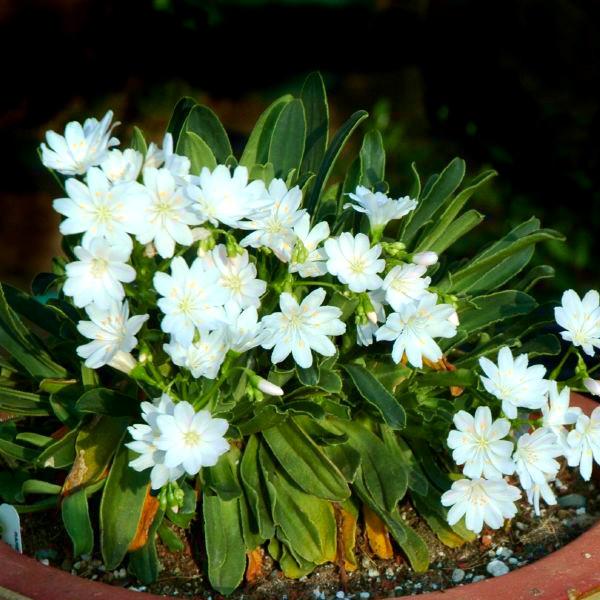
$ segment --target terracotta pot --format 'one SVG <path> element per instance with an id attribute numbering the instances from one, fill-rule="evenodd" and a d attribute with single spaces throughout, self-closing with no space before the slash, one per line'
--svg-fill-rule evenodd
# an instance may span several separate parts
<path id="1" fill-rule="evenodd" d="M 569 598 L 579 598 L 584 594 L 600 589 L 600 522 L 565 547 L 534 563 L 503 576 L 438 592 L 423 594 L 430 600 L 499 600 L 507 598 L 511 600 L 565 600 Z M 0 542 L 0 600 L 158 600 L 165 597 L 139 593 L 73 576 L 63 571 L 43 565 L 36 560 L 16 553 L 6 545 Z M 572 402 L 589 414 L 599 403 L 575 394 Z"/>

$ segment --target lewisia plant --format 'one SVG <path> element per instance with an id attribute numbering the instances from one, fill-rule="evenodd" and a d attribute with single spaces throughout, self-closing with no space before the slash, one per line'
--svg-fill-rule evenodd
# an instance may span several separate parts
<path id="1" fill-rule="evenodd" d="M 107 570 L 125 563 L 140 580 L 151 583 L 158 575 L 157 536 L 173 551 L 184 546 L 172 524 L 185 529 L 197 520 L 212 587 L 230 594 L 269 552 L 286 576 L 301 577 L 326 561 L 356 569 L 356 535 L 362 530 L 375 554 L 387 559 L 400 550 L 416 571 L 428 569 L 428 547 L 412 525 L 422 518 L 444 543 L 454 547 L 475 538 L 484 526 L 499 528 L 528 501 L 538 513 L 542 502 L 554 504 L 553 481 L 565 461 L 589 480 L 593 461 L 600 461 L 600 408 L 589 417 L 569 405 L 570 388 L 600 393 L 589 363 L 600 345 L 599 293 L 566 291 L 559 307 L 538 306 L 531 292 L 539 281 L 552 275 L 550 266 L 527 268 L 537 243 L 562 237 L 531 218 L 470 258 L 453 252 L 453 245 L 484 219 L 466 203 L 495 173 L 487 170 L 464 184 L 465 164 L 458 158 L 423 182 L 414 164 L 401 193 L 387 189 L 382 135 L 371 129 L 340 158 L 342 150 L 368 114 L 359 110 L 329 139 L 328 105 L 321 76 L 309 75 L 299 96 L 278 98 L 260 117 L 241 154 L 235 154 L 223 126 L 211 110 L 186 97 L 176 105 L 161 146 L 147 142 L 136 127 L 128 147 L 113 136 L 112 114 L 67 125 L 64 134 L 48 132 L 40 157 L 62 188 L 52 206 L 61 216 L 64 255 L 32 283 L 32 296 L 5 284 L 0 294 L 0 477 L 0 496 L 23 513 L 59 507 L 76 556 L 100 550 Z M 568 348 L 560 361 L 561 344 L 552 329 L 561 334 Z"/>

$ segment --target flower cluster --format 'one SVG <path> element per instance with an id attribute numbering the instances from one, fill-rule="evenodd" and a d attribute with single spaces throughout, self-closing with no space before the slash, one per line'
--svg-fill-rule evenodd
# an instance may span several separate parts
<path id="1" fill-rule="evenodd" d="M 484 374 L 481 378 L 485 390 L 499 401 L 503 416 L 494 420 L 489 406 L 479 406 L 473 415 L 461 410 L 454 417 L 455 429 L 449 432 L 447 443 L 456 464 L 463 466 L 463 474 L 470 479 L 457 480 L 442 497 L 443 504 L 450 507 L 448 522 L 454 524 L 465 515 L 467 528 L 479 533 L 484 523 L 493 528 L 502 527 L 503 519 L 512 517 L 516 511 L 514 502 L 522 496 L 519 489 L 505 480 L 505 476 L 516 476 L 536 514 L 540 515 L 540 497 L 548 504 L 557 504 L 551 484 L 556 478 L 560 467 L 559 459 L 563 457 L 571 467 L 578 467 L 584 480 L 591 479 L 593 460 L 600 464 L 600 406 L 587 417 L 579 408 L 570 406 L 570 389 L 567 384 L 560 387 L 554 379 L 545 379 L 546 369 L 541 365 L 529 366 L 527 355 L 523 354 L 515 358 L 508 347 L 502 347 L 498 354 L 497 364 L 482 356 L 479 361 Z M 593 356 L 593 349 L 600 346 L 600 313 L 598 292 L 591 291 L 582 299 L 571 289 L 564 293 L 561 306 L 555 309 L 556 323 L 564 329 L 561 333 L 563 338 Z M 588 389 L 593 393 L 598 391 L 594 380 L 586 379 Z M 536 410 L 540 418 L 529 419 Z"/>

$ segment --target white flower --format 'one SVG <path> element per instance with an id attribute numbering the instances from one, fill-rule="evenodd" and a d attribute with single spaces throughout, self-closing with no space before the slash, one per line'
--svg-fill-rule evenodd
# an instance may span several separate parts
<path id="1" fill-rule="evenodd" d="M 569 341 L 575 346 L 582 347 L 583 351 L 590 356 L 594 355 L 594 348 L 600 348 L 600 296 L 596 290 L 589 290 L 582 300 L 574 290 L 568 290 L 563 293 L 562 300 L 562 306 L 555 308 L 555 318 L 559 326 L 566 330 L 560 333 L 564 340 Z"/>
<path id="2" fill-rule="evenodd" d="M 162 149 L 152 142 L 149 144 L 144 163 L 144 168 L 150 167 L 157 168 L 163 166 L 171 172 L 180 185 L 188 182 L 189 176 L 189 172 L 191 165 L 190 161 L 187 157 L 175 154 L 172 134 L 168 132 L 164 135 Z"/>
<path id="3" fill-rule="evenodd" d="M 77 326 L 80 333 L 93 341 L 77 348 L 77 354 L 85 359 L 85 365 L 90 368 L 96 369 L 111 362 L 120 352 L 129 353 L 137 346 L 137 340 L 135 336 L 148 318 L 147 314 L 129 317 L 129 306 L 127 301 L 121 304 L 114 303 L 109 309 L 103 310 L 93 304 L 87 306 L 86 311 L 91 321 L 80 321 Z"/>
<path id="4" fill-rule="evenodd" d="M 540 497 L 549 505 L 553 505 L 557 504 L 555 494 L 547 481 L 540 484 L 535 483 L 530 487 L 525 490 L 529 503 L 533 505 L 536 516 L 540 516 Z"/>
<path id="5" fill-rule="evenodd" d="M 486 390 L 497 398 L 502 401 L 502 410 L 509 419 L 517 418 L 517 408 L 540 409 L 546 404 L 546 393 L 548 389 L 548 382 L 543 378 L 547 370 L 541 365 L 528 366 L 528 356 L 523 354 L 514 359 L 509 347 L 504 347 L 499 350 L 497 366 L 485 357 L 479 359 L 480 365 L 487 377 L 480 376 Z"/>
<path id="6" fill-rule="evenodd" d="M 240 255 L 228 256 L 226 245 L 220 244 L 209 253 L 201 258 L 206 269 L 212 268 L 219 272 L 218 284 L 225 292 L 225 303 L 233 302 L 243 309 L 249 306 L 259 307 L 260 303 L 260 297 L 266 292 L 266 282 L 257 278 L 257 271 L 254 263 L 250 262 L 248 252 L 244 250 Z"/>
<path id="7" fill-rule="evenodd" d="M 555 459 L 563 454 L 562 448 L 559 446 L 556 435 L 549 429 L 543 427 L 537 429 L 531 433 L 526 433 L 520 436 L 517 442 L 517 448 L 513 456 L 517 473 L 523 488 L 528 489 L 534 484 L 543 485 L 549 478 L 554 479 L 560 467 L 559 463 Z"/>
<path id="8" fill-rule="evenodd" d="M 167 468 L 174 468 L 180 466 L 190 475 L 196 475 L 203 466 L 214 466 L 221 455 L 228 451 L 229 444 L 224 437 L 229 425 L 225 419 L 213 418 L 208 410 L 201 410 L 196 413 L 191 405 L 186 400 L 176 404 L 173 415 L 164 414 L 157 417 L 157 425 L 161 435 L 155 443 L 158 448 L 165 451 L 164 463 Z"/>
<path id="9" fill-rule="evenodd" d="M 42 157 L 42 162 L 47 167 L 69 176 L 82 175 L 92 166 L 100 164 L 107 156 L 108 148 L 119 143 L 118 139 L 110 137 L 112 129 L 117 123 L 110 127 L 113 115 L 112 111 L 108 111 L 99 123 L 95 118 L 87 118 L 82 126 L 79 122 L 71 122 L 66 125 L 64 137 L 52 131 L 47 131 L 46 136 L 47 144 L 41 143 Z"/>
<path id="10" fill-rule="evenodd" d="M 219 164 L 211 173 L 208 168 L 204 167 L 199 176 L 191 178 L 195 185 L 187 186 L 186 193 L 194 203 L 195 208 L 204 221 L 209 221 L 215 226 L 220 222 L 235 228 L 239 227 L 241 221 L 255 215 L 258 211 L 266 209 L 270 203 L 270 199 L 266 192 L 264 182 L 259 179 L 248 184 L 248 170 L 242 166 L 237 166 L 232 175 L 228 167 Z"/>
<path id="11" fill-rule="evenodd" d="M 156 423 L 157 417 L 163 414 L 173 415 L 175 405 L 167 394 L 163 394 L 161 398 L 155 399 L 154 403 L 146 402 L 141 403 L 143 420 L 146 424 L 136 424 L 127 428 L 134 441 L 124 444 L 140 456 L 129 462 L 129 466 L 138 472 L 151 468 L 150 476 L 152 489 L 159 489 L 169 482 L 175 481 L 184 474 L 184 470 L 179 466 L 172 468 L 167 468 L 164 464 L 165 452 L 156 448 L 156 442 L 161 434 Z"/>
<path id="12" fill-rule="evenodd" d="M 431 277 L 423 277 L 428 267 L 412 264 L 398 265 L 393 267 L 386 276 L 383 282 L 382 287 L 386 292 L 385 296 L 386 300 L 392 307 L 396 311 L 400 310 L 401 306 L 411 303 L 420 299 L 426 291 L 431 281 Z"/>
<path id="13" fill-rule="evenodd" d="M 378 274 L 385 269 L 385 261 L 379 258 L 381 251 L 381 246 L 377 244 L 371 248 L 369 238 L 364 234 L 360 233 L 355 236 L 348 232 L 344 232 L 337 238 L 330 238 L 325 243 L 325 248 L 328 258 L 326 265 L 329 273 L 338 277 L 341 282 L 348 285 L 350 290 L 357 293 L 380 288 L 383 282 Z"/>
<path id="14" fill-rule="evenodd" d="M 237 303 L 229 303 L 225 308 L 227 323 L 225 330 L 227 346 L 232 350 L 239 353 L 245 352 L 259 345 L 261 341 L 262 326 L 258 319 L 258 315 L 256 307 L 250 306 L 242 310 Z"/>
<path id="15" fill-rule="evenodd" d="M 511 459 L 511 454 L 513 450 L 513 442 L 504 439 L 508 434 L 511 428 L 510 422 L 502 418 L 493 421 L 490 409 L 486 406 L 481 406 L 476 409 L 474 417 L 467 412 L 462 410 L 456 413 L 453 420 L 457 429 L 449 432 L 447 441 L 449 448 L 453 450 L 453 458 L 457 465 L 464 465 L 463 472 L 466 476 L 471 478 L 484 477 L 490 479 L 502 478 L 503 474 L 512 474 L 514 470 L 514 465 Z"/>
<path id="16" fill-rule="evenodd" d="M 486 480 L 481 478 L 473 480 L 465 479 L 454 482 L 451 488 L 442 495 L 441 501 L 444 506 L 451 506 L 447 518 L 449 525 L 454 525 L 464 516 L 467 529 L 477 534 L 481 532 L 484 522 L 492 529 L 499 529 L 504 524 L 504 519 L 514 517 L 518 511 L 515 503 L 521 496 L 520 491 L 514 486 L 510 485 L 503 479 Z"/>
<path id="17" fill-rule="evenodd" d="M 73 297 L 74 304 L 78 307 L 84 307 L 93 302 L 101 309 L 108 309 L 113 302 L 120 302 L 125 296 L 125 291 L 121 282 L 130 283 L 135 279 L 136 275 L 135 269 L 126 263 L 130 256 L 130 248 L 122 245 L 114 245 L 102 238 L 94 238 L 88 243 L 74 248 L 75 255 L 79 260 L 66 264 L 66 272 L 67 278 L 63 288 L 65 295 Z"/>
<path id="18" fill-rule="evenodd" d="M 218 283 L 220 275 L 216 269 L 206 269 L 201 259 L 196 258 L 190 268 L 182 257 L 175 257 L 171 262 L 171 275 L 161 272 L 154 274 L 154 287 L 163 298 L 158 299 L 157 305 L 165 315 L 161 323 L 161 327 L 164 332 L 169 333 L 183 346 L 188 346 L 192 341 L 197 328 L 201 332 L 219 328 L 226 320 L 222 306 L 227 296 L 226 292 Z"/>
<path id="19" fill-rule="evenodd" d="M 426 293 L 418 302 L 401 306 L 400 311 L 389 314 L 386 323 L 379 328 L 376 333 L 376 340 L 394 341 L 392 357 L 395 362 L 399 363 L 405 353 L 410 364 L 421 369 L 423 356 L 432 362 L 438 362 L 442 357 L 442 351 L 433 338 L 437 337 L 452 338 L 456 333 L 456 328 L 450 321 L 455 309 L 449 304 L 436 304 L 438 295 Z"/>
<path id="20" fill-rule="evenodd" d="M 111 150 L 107 155 L 105 159 L 101 162 L 100 166 L 107 177 L 112 183 L 125 182 L 131 182 L 137 179 L 141 170 L 143 162 L 143 155 L 139 152 L 131 148 L 129 148 L 123 151 L 116 149 Z"/>
<path id="21" fill-rule="evenodd" d="M 67 217 L 60 225 L 60 232 L 64 235 L 83 233 L 83 244 L 95 237 L 102 237 L 115 245 L 132 246 L 131 238 L 127 234 L 133 232 L 137 220 L 139 216 L 136 212 L 138 202 L 144 200 L 146 193 L 143 186 L 135 182 L 122 183 L 112 186 L 103 171 L 96 167 L 91 167 L 87 174 L 87 185 L 73 178 L 67 180 L 65 186 L 68 197 L 54 200 L 53 207 L 59 213 Z"/>
<path id="22" fill-rule="evenodd" d="M 295 225 L 293 230 L 296 237 L 296 249 L 301 244 L 300 250 L 293 253 L 289 268 L 290 273 L 297 273 L 304 278 L 324 276 L 327 272 L 326 262 L 327 256 L 324 248 L 318 248 L 318 245 L 329 237 L 330 229 L 327 222 L 320 222 L 310 230 L 310 217 L 306 212 L 298 221 Z M 295 260 L 296 252 L 302 255 L 303 260 Z"/>
<path id="23" fill-rule="evenodd" d="M 378 329 L 380 323 L 385 322 L 386 316 L 383 304 L 385 300 L 385 291 L 382 289 L 367 293 L 374 310 L 372 314 L 368 315 L 368 321 L 364 324 L 357 324 L 357 344 L 361 346 L 370 346 L 373 342 L 373 337 Z"/>
<path id="24" fill-rule="evenodd" d="M 357 186 L 355 193 L 348 194 L 356 204 L 348 203 L 344 205 L 344 208 L 352 208 L 357 211 L 366 214 L 369 218 L 371 229 L 376 229 L 385 227 L 391 220 L 399 219 L 415 209 L 417 205 L 417 201 L 412 199 L 408 196 L 393 200 L 383 193 L 379 192 L 372 192 L 364 186 Z"/>
<path id="25" fill-rule="evenodd" d="M 209 333 L 202 333 L 199 340 L 185 347 L 175 342 L 163 346 L 164 351 L 170 356 L 174 364 L 189 370 L 194 378 L 204 377 L 208 379 L 215 379 L 224 360 L 227 350 L 227 346 L 225 342 L 225 334 L 223 330 L 216 330 Z"/>
<path id="26" fill-rule="evenodd" d="M 600 396 L 600 381 L 589 378 L 584 378 L 583 383 L 588 392 L 596 396 Z"/>
<path id="27" fill-rule="evenodd" d="M 567 441 L 570 451 L 567 456 L 569 466 L 579 466 L 581 474 L 584 480 L 589 481 L 591 477 L 593 461 L 600 464 L 600 406 L 593 410 L 590 417 L 584 414 L 580 414 L 578 418 L 574 429 L 570 431 L 567 437 Z"/>
<path id="28" fill-rule="evenodd" d="M 570 407 L 570 389 L 566 385 L 559 393 L 556 381 L 548 381 L 548 393 L 549 403 L 542 406 L 543 426 L 551 430 L 556 436 L 560 444 L 565 448 L 567 431 L 564 426 L 575 424 L 581 412 L 580 407 Z"/>
<path id="29" fill-rule="evenodd" d="M 412 262 L 417 265 L 425 266 L 427 267 L 435 265 L 438 261 L 438 256 L 435 252 L 429 251 L 422 252 L 416 253 L 412 256 Z"/>
<path id="30" fill-rule="evenodd" d="M 293 248 L 296 238 L 293 228 L 299 223 L 306 211 L 299 208 L 302 201 L 302 193 L 298 185 L 289 190 L 282 179 L 273 179 L 268 188 L 269 206 L 265 211 L 258 214 L 251 220 L 241 222 L 238 226 L 244 229 L 255 230 L 240 241 L 240 246 L 250 246 L 255 248 L 266 247 L 271 249 L 282 262 L 290 262 Z"/>
<path id="31" fill-rule="evenodd" d="M 138 204 L 138 218 L 134 229 L 138 241 L 143 244 L 153 243 L 159 255 L 163 258 L 169 258 L 173 256 L 176 243 L 186 246 L 192 245 L 194 239 L 189 225 L 196 225 L 201 222 L 191 209 L 191 201 L 184 195 L 183 190 L 177 183 L 171 172 L 167 168 L 158 169 L 150 167 L 144 169 L 144 185 L 147 192 L 146 201 Z"/>
<path id="32" fill-rule="evenodd" d="M 273 348 L 271 359 L 273 364 L 281 363 L 291 352 L 295 361 L 300 367 L 307 368 L 313 364 L 311 349 L 325 356 L 333 356 L 336 350 L 334 345 L 327 336 L 343 335 L 347 327 L 339 318 L 342 313 L 339 308 L 331 306 L 321 306 L 325 298 L 325 291 L 319 287 L 304 298 L 300 305 L 290 293 L 282 293 L 280 297 L 280 307 L 282 312 L 274 313 L 263 318 L 264 336 L 260 345 L 267 349 Z"/>

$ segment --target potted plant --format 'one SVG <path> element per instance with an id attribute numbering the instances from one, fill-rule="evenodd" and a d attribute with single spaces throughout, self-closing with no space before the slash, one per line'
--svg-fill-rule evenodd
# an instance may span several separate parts
<path id="1" fill-rule="evenodd" d="M 598 390 L 584 357 L 600 346 L 600 311 L 597 291 L 581 297 L 569 289 L 557 308 L 537 304 L 531 290 L 553 270 L 543 265 L 527 269 L 537 243 L 563 238 L 530 218 L 471 258 L 452 256 L 450 248 L 484 218 L 465 204 L 496 173 L 487 170 L 464 184 L 465 163 L 458 158 L 424 182 L 413 164 L 408 194 L 395 200 L 385 181 L 385 151 L 378 131 L 366 131 L 357 154 L 342 173 L 341 151 L 368 113 L 357 111 L 329 141 L 328 107 L 322 78 L 310 74 L 298 97 L 279 97 L 260 117 L 241 155 L 235 156 L 223 126 L 211 110 L 186 97 L 176 105 L 160 148 L 135 127 L 129 148 L 118 150 L 110 111 L 103 119 L 67 124 L 64 136 L 50 131 L 40 156 L 64 191 L 53 206 L 62 216 L 63 256 L 32 283 L 32 296 L 5 284 L 0 292 L 0 412 L 0 467 L 20 484 L 0 493 L 22 513 L 59 508 L 76 557 L 99 549 L 107 569 L 125 566 L 144 583 L 158 577 L 157 538 L 174 549 L 180 543 L 170 525 L 186 528 L 200 522 L 208 577 L 215 590 L 230 595 L 268 553 L 287 577 L 300 578 L 327 561 L 354 570 L 357 529 L 365 530 L 368 543 L 381 556 L 401 552 L 416 572 L 427 569 L 431 560 L 426 542 L 399 514 L 399 505 L 409 502 L 440 539 L 456 545 L 473 541 L 485 525 L 495 530 L 517 514 L 516 501 L 525 495 L 535 507 L 556 502 L 552 486 L 562 459 L 590 479 L 593 460 L 600 460 L 600 411 L 570 406 L 570 390 Z M 568 348 L 551 373 L 533 359 L 559 356 L 562 345 L 548 327 L 556 319 Z M 0 575 L 0 584 L 15 584 L 7 568 Z"/>

